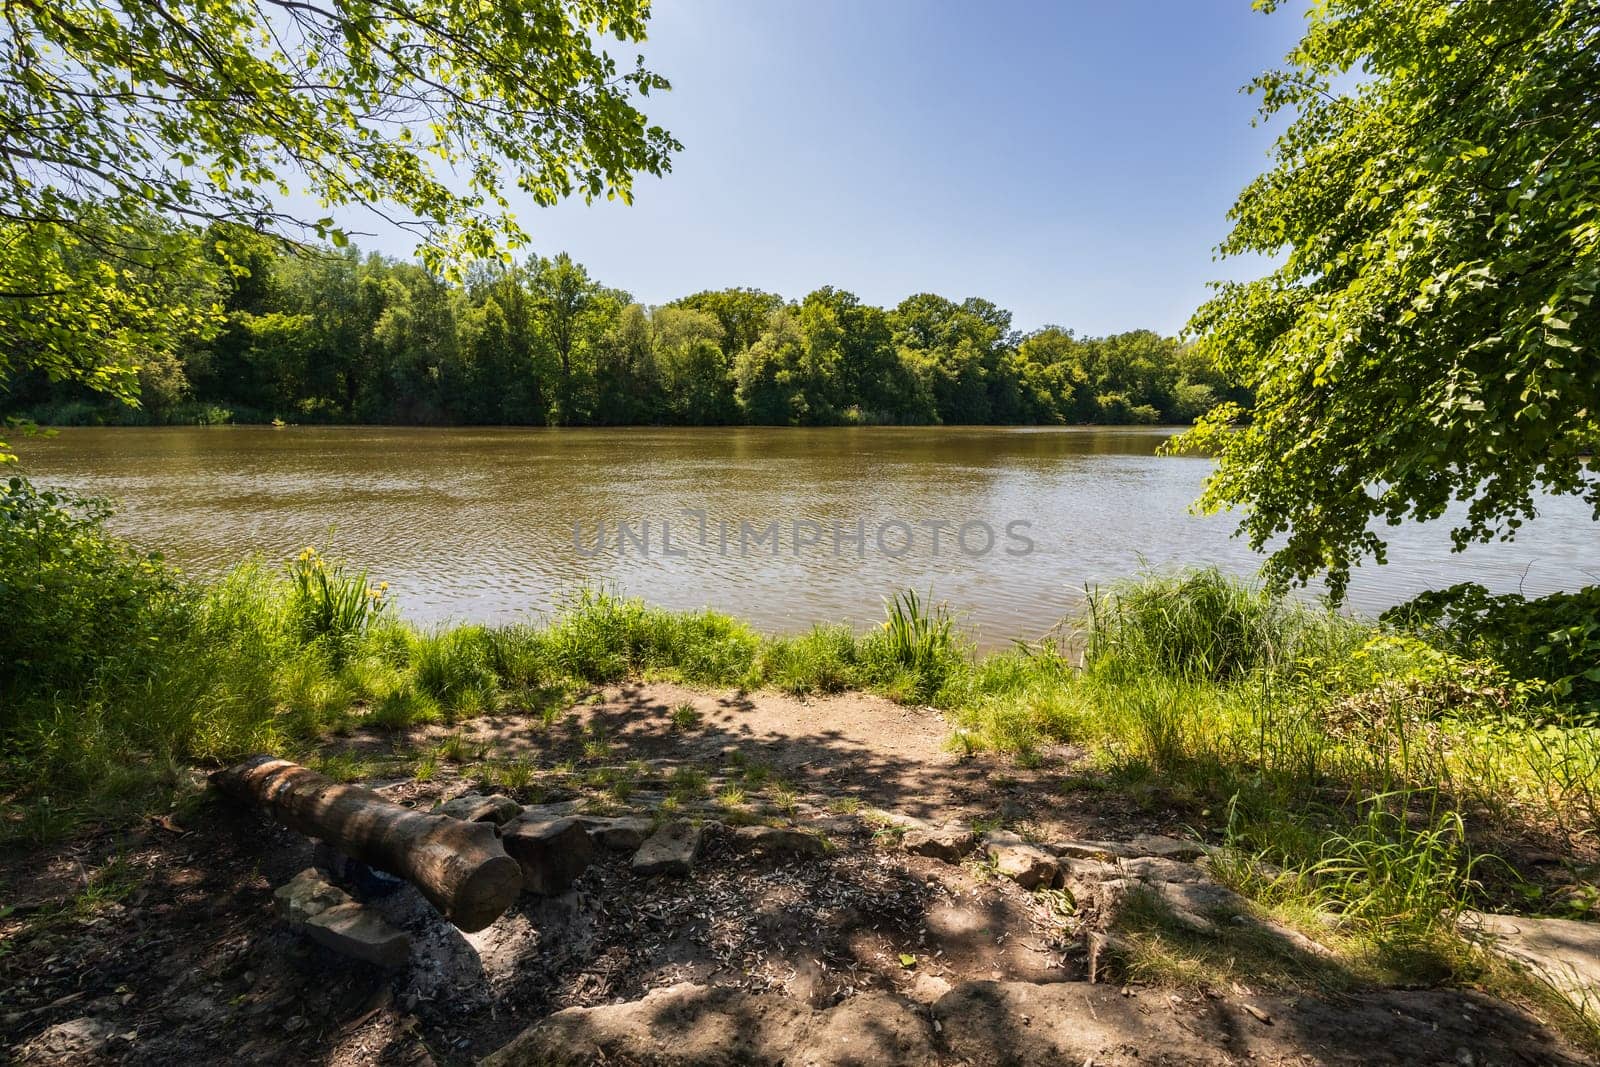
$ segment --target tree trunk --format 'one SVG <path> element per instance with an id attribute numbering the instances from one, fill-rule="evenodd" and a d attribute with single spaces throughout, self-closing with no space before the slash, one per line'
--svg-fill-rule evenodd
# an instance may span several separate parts
<path id="1" fill-rule="evenodd" d="M 452 922 L 465 931 L 478 931 L 492 922 L 517 898 L 522 882 L 519 863 L 505 852 L 494 826 L 409 810 L 361 787 L 340 784 L 295 763 L 260 754 L 211 776 L 212 784 L 231 797 L 261 807 L 289 828 L 324 841 L 355 859 L 409 881 Z"/>

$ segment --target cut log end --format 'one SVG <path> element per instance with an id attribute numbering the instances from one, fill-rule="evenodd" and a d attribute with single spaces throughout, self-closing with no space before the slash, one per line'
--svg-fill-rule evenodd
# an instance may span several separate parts
<path id="1" fill-rule="evenodd" d="M 488 859 L 476 867 L 459 888 L 455 901 L 447 916 L 455 926 L 466 932 L 475 932 L 492 924 L 518 896 L 522 888 L 522 875 L 520 864 L 510 856 L 502 854 Z"/>

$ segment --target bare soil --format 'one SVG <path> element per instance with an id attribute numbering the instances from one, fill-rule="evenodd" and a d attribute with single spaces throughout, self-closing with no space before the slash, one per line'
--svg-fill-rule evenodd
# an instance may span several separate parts
<path id="1" fill-rule="evenodd" d="M 548 1058 L 549 1033 L 579 1062 L 701 1062 L 716 1033 L 745 1017 L 781 1020 L 795 1062 L 887 1062 L 866 1044 L 856 1060 L 812 1056 L 816 1039 L 831 1047 L 857 1023 L 876 1035 L 885 1017 L 907 1018 L 900 1063 L 1066 1062 L 1077 1033 L 1127 1024 L 1125 1050 L 1098 1062 L 1364 1062 L 1382 1033 L 1384 1062 L 1566 1063 L 1584 1060 L 1523 1010 L 1468 992 L 1354 990 L 1337 999 L 1268 997 L 1243 986 L 1202 994 L 1089 983 L 1080 916 L 981 867 L 906 854 L 872 808 L 930 820 L 1001 821 L 1053 838 L 1124 840 L 1138 833 L 1183 833 L 1182 816 L 1105 790 L 1062 790 L 1063 770 L 1082 755 L 1065 747 L 1031 770 L 992 757 L 960 758 L 946 746 L 950 728 L 938 714 L 855 693 L 803 701 L 772 694 L 703 693 L 656 682 L 600 690 L 552 725 L 513 714 L 399 736 L 365 732 L 330 742 L 328 752 L 370 762 L 370 784 L 398 802 L 421 807 L 485 786 L 479 776 L 515 760 L 537 768 L 525 786 L 499 789 L 528 804 L 568 800 L 607 812 L 667 807 L 706 822 L 706 846 L 689 878 L 638 878 L 624 853 L 602 851 L 568 894 L 525 898 L 486 930 L 463 935 L 408 887 L 366 902 L 414 939 L 409 966 L 390 974 L 309 943 L 274 917 L 271 892 L 310 864 L 312 844 L 248 811 L 212 797 L 131 831 L 92 833 L 58 848 L 0 860 L 0 1026 L 0 1045 L 21 1063 L 316 1062 L 334 1064 L 467 1064 L 509 1045 Z M 826 834 L 832 846 L 823 857 L 762 857 L 737 849 L 730 825 L 755 821 L 795 824 Z M 482 762 L 443 765 L 425 782 L 403 772 L 415 754 L 458 732 Z M 674 728 L 672 710 L 688 702 L 701 714 L 696 726 Z M 670 1017 L 653 1012 L 666 996 L 676 1007 Z M 547 1035 L 512 1042 L 537 1023 Z"/>

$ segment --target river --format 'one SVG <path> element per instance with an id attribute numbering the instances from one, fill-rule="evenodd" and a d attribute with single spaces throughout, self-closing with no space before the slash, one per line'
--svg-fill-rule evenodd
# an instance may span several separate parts
<path id="1" fill-rule="evenodd" d="M 671 608 L 713 607 L 745 617 L 766 631 L 792 631 L 823 620 L 865 625 L 881 617 L 881 599 L 902 587 L 929 591 L 958 611 L 964 627 L 986 648 L 1043 634 L 1080 604 L 1085 586 L 1110 582 L 1141 567 L 1210 562 L 1240 574 L 1254 574 L 1261 560 L 1232 536 L 1232 519 L 1188 514 L 1211 461 L 1155 455 L 1170 428 L 510 429 L 192 427 L 75 429 L 17 442 L 25 473 L 38 482 L 116 501 L 115 529 L 193 572 L 215 575 L 255 551 L 277 562 L 314 543 L 390 582 L 401 612 L 417 621 L 526 619 L 549 610 L 582 583 L 605 583 Z M 1390 564 L 1357 571 L 1350 606 L 1369 615 L 1426 589 L 1474 579 L 1496 589 L 1538 594 L 1600 581 L 1600 528 L 1576 498 L 1550 499 L 1517 539 L 1451 554 L 1443 523 L 1391 529 Z"/>

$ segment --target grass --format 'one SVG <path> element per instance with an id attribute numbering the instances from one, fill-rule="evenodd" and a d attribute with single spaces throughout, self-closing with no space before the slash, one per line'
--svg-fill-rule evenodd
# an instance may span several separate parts
<path id="1" fill-rule="evenodd" d="M 671 709 L 670 720 L 673 729 L 682 732 L 691 731 L 699 727 L 702 718 L 701 714 L 692 702 L 682 702 Z"/>

